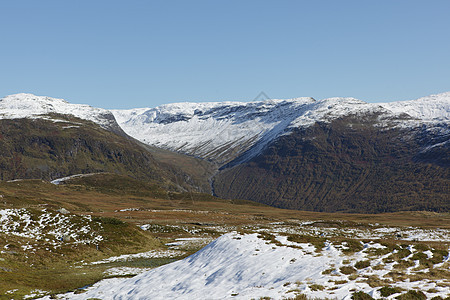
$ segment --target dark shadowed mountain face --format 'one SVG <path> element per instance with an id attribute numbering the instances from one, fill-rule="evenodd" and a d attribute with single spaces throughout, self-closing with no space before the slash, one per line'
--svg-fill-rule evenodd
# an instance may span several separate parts
<path id="1" fill-rule="evenodd" d="M 300 128 L 276 140 L 259 155 L 247 162 L 224 170 L 215 177 L 214 190 L 218 197 L 247 199 L 278 207 L 305 210 L 336 212 L 366 212 L 370 213 L 409 210 L 449 211 L 450 179 L 450 151 L 448 141 L 448 124 L 435 125 L 431 128 L 422 127 L 405 129 L 396 128 L 380 129 L 372 124 L 368 115 L 365 119 L 340 118 L 329 123 L 318 123 L 308 128 Z"/>
<path id="2" fill-rule="evenodd" d="M 50 179 L 81 173 L 108 172 L 127 174 L 133 177 L 147 180 L 162 181 L 163 177 L 161 170 L 150 153 L 138 146 L 131 140 L 104 129 L 92 122 L 76 118 L 72 116 L 54 115 L 59 121 L 39 119 L 24 119 L 0 120 L 0 179 L 5 180 L 29 178 Z"/>

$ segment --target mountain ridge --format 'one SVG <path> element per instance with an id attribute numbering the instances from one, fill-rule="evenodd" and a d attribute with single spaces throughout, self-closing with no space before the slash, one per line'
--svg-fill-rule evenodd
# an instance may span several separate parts
<path id="1" fill-rule="evenodd" d="M 121 129 L 112 113 L 105 109 L 92 107 L 88 105 L 69 103 L 65 100 L 23 93 L 8 96 L 0 99 L 0 179 L 4 180 L 34 178 L 49 180 L 66 176 L 95 172 L 113 172 L 151 181 L 157 178 L 160 183 L 170 189 L 210 192 L 210 184 L 203 174 L 210 172 L 208 164 L 191 157 L 146 145 L 129 136 Z M 183 162 L 181 166 L 173 161 Z"/>
<path id="2" fill-rule="evenodd" d="M 118 122 L 125 132 L 143 142 L 155 146 L 196 156 L 214 161 L 221 165 L 226 164 L 256 146 L 255 154 L 259 153 L 265 146 L 278 137 L 291 131 L 295 128 L 312 126 L 314 123 L 322 121 L 328 122 L 344 116 L 353 115 L 380 114 L 378 126 L 387 127 L 393 126 L 408 127 L 416 127 L 422 124 L 430 125 L 442 122 L 448 122 L 450 118 L 450 93 L 443 93 L 408 101 L 403 101 L 387 103 L 369 103 L 353 98 L 329 98 L 321 100 L 315 100 L 311 98 L 297 98 L 285 100 L 271 100 L 252 102 L 175 103 L 151 108 L 145 108 L 126 110 L 111 110 Z M 429 98 L 435 108 L 427 110 L 425 103 Z"/>
<path id="3" fill-rule="evenodd" d="M 25 94 L 13 95 L 0 100 L 0 119 L 13 118 L 43 119 L 47 122 L 60 123 L 61 129 L 79 126 L 75 123 L 64 123 L 64 116 L 70 114 L 82 117 L 109 131 L 120 130 L 138 152 L 145 149 L 161 158 L 158 164 L 176 185 L 196 186 L 197 190 L 208 191 L 208 186 L 213 195 L 226 199 L 242 199 L 255 201 L 277 207 L 304 210 L 378 213 L 388 211 L 417 210 L 448 211 L 450 158 L 450 93 L 443 93 L 413 100 L 387 103 L 369 103 L 353 98 L 331 98 L 320 100 L 301 98 L 247 102 L 174 103 L 150 109 L 110 110 L 96 109 L 86 105 L 72 105 L 62 100 Z M 191 156 L 191 162 L 175 153 Z M 157 149 L 174 152 L 159 153 Z M 8 157 L 14 157 L 12 147 Z M 88 153 L 99 154 L 98 150 Z M 26 107 L 31 102 L 32 109 Z M 54 140 L 51 136 L 44 140 Z M 99 170 L 90 168 L 90 172 Z"/>
<path id="4" fill-rule="evenodd" d="M 369 103 L 353 98 L 336 97 L 319 100 L 309 97 L 296 98 L 284 100 L 276 99 L 248 102 L 208 102 L 200 103 L 188 102 L 167 104 L 153 108 L 142 108 L 123 110 L 108 110 L 81 104 L 73 104 L 61 99 L 22 93 L 8 96 L 0 99 L 0 119 L 33 118 L 48 119 L 59 122 L 64 122 L 55 114 L 67 114 L 96 123 L 103 128 L 125 136 L 130 136 L 145 144 L 209 160 L 221 167 L 247 161 L 260 153 L 269 144 L 282 135 L 291 133 L 296 128 L 308 127 L 318 122 L 329 122 L 347 116 L 358 116 L 363 122 L 367 115 L 377 115 L 377 126 L 384 128 L 417 128 L 424 125 L 428 131 L 441 131 L 440 135 L 444 137 L 450 135 L 447 127 L 441 125 L 450 122 L 450 91 L 413 100 L 382 103 Z M 430 144 L 422 150 L 427 151 L 435 146 Z M 436 145 L 448 142 L 439 140 Z"/>
<path id="5" fill-rule="evenodd" d="M 0 100 L 0 119 L 34 118 L 44 118 L 45 115 L 52 114 L 69 114 L 82 119 L 94 122 L 101 126 L 101 127 L 109 129 L 110 127 L 115 125 L 115 120 L 112 114 L 108 110 L 101 108 L 95 108 L 91 106 L 82 104 L 72 104 L 62 99 L 54 98 L 43 96 L 37 96 L 32 94 L 22 93 L 7 96 L 1 99 Z"/>

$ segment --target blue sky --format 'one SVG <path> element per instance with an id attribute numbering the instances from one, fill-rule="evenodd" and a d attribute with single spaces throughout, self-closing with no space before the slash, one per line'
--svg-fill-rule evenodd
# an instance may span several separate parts
<path id="1" fill-rule="evenodd" d="M 250 1 L 244 0 L 210 1 L 118 1 L 0 0 L 0 97 L 21 92 L 63 98 L 73 103 L 84 103 L 99 107 L 112 108 L 152 107 L 166 103 L 186 101 L 217 101 L 230 100 L 251 101 L 263 90 L 270 98 L 286 98 L 309 96 L 319 99 L 337 96 L 349 96 L 372 102 L 414 99 L 431 94 L 450 91 L 450 1 L 360 1 Z"/>

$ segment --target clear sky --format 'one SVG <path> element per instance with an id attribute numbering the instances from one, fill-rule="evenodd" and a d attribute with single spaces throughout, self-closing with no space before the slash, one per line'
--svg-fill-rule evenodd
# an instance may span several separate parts
<path id="1" fill-rule="evenodd" d="M 54 1 L 44 0 L 0 0 L 0 97 L 15 93 L 24 92 L 66 99 L 73 103 L 83 103 L 105 108 L 153 107 L 165 103 L 188 101 L 218 101 L 229 100 L 252 101 L 262 90 L 271 98 L 288 98 L 310 96 L 319 99 L 337 96 L 348 96 L 371 102 L 407 100 L 450 90 L 450 0 L 416 1 L 412 0 L 346 1 L 329 0 L 306 1 L 194 0 L 129 1 L 99 0 Z"/>

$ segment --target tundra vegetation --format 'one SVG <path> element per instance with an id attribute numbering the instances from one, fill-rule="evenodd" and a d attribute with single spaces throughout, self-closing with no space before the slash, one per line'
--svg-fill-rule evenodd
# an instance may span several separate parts
<path id="1" fill-rule="evenodd" d="M 310 212 L 280 209 L 253 202 L 240 200 L 222 200 L 209 195 L 191 192 L 170 192 L 157 186 L 124 176 L 108 173 L 75 178 L 57 185 L 40 180 L 0 181 L 0 295 L 13 299 L 72 291 L 111 276 L 129 276 L 185 257 L 195 252 L 214 239 L 227 232 L 258 233 L 260 238 L 276 245 L 304 248 L 305 253 L 321 256 L 322 249 L 331 242 L 349 258 L 341 265 L 323 271 L 324 276 L 339 274 L 346 276 L 345 280 L 337 278 L 333 283 L 334 287 L 349 281 L 363 281 L 374 287 L 379 287 L 382 295 L 398 292 L 398 288 L 389 285 L 394 281 L 438 280 L 441 288 L 450 287 L 449 263 L 442 263 L 448 255 L 449 241 L 450 217 L 449 213 L 419 212 L 399 212 L 372 215 Z M 391 270 L 382 277 L 370 276 L 365 277 L 357 275 L 367 268 Z M 332 288 L 309 281 L 309 288 L 318 292 Z M 381 247 L 365 248 L 366 243 L 380 243 Z M 417 241 L 421 234 L 431 237 L 430 241 Z M 361 252 L 368 254 L 368 259 L 354 259 Z M 125 254 L 137 254 L 129 257 L 119 257 Z M 363 297 L 361 293 L 354 297 Z"/>

